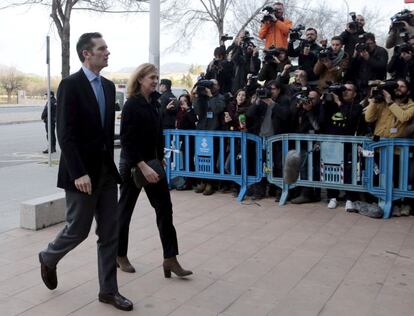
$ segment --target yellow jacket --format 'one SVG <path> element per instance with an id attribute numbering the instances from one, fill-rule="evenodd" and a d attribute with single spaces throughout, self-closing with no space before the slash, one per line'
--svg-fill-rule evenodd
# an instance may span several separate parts
<path id="1" fill-rule="evenodd" d="M 374 134 L 379 136 L 388 138 L 403 137 L 405 128 L 414 116 L 414 104 L 413 100 L 409 99 L 407 103 L 399 105 L 394 103 L 388 107 L 385 102 L 379 103 L 370 102 L 366 109 L 365 116 L 366 123 L 376 122 Z"/>

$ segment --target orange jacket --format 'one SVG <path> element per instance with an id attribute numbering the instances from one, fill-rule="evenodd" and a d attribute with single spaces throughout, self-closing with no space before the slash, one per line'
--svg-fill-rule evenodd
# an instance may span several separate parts
<path id="1" fill-rule="evenodd" d="M 269 48 L 272 44 L 273 45 L 278 48 L 288 48 L 288 37 L 289 31 L 292 27 L 292 22 L 288 19 L 284 19 L 284 21 L 277 20 L 275 23 L 263 23 L 260 28 L 259 33 L 259 38 L 265 39 L 265 48 Z"/>

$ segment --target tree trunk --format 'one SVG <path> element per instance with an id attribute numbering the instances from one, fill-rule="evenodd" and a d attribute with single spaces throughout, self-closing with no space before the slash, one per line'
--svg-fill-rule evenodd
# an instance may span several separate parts
<path id="1" fill-rule="evenodd" d="M 61 74 L 63 79 L 68 76 L 69 76 L 70 72 L 70 25 L 69 21 L 65 21 L 64 24 L 61 40 L 62 62 L 62 69 Z"/>
<path id="2" fill-rule="evenodd" d="M 11 104 L 11 102 L 12 90 L 7 89 L 9 90 L 5 91 L 7 92 L 7 104 Z"/>

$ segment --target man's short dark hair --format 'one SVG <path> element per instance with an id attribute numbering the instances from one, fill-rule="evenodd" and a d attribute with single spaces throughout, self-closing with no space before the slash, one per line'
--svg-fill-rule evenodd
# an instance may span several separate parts
<path id="1" fill-rule="evenodd" d="M 103 38 L 101 34 L 97 32 L 93 32 L 91 33 L 85 33 L 81 35 L 77 43 L 76 48 L 78 56 L 81 62 L 83 63 L 85 59 L 83 55 L 83 50 L 91 51 L 95 44 L 93 43 L 92 39 L 101 38 Z"/>
<path id="2" fill-rule="evenodd" d="M 214 51 L 214 56 L 217 58 L 224 58 L 226 56 L 226 52 L 224 47 L 220 46 L 221 47 L 216 47 Z"/>
<path id="3" fill-rule="evenodd" d="M 372 33 L 365 33 L 364 37 L 365 39 L 365 41 L 369 40 L 373 40 L 371 41 L 375 42 L 375 35 Z"/>
<path id="4" fill-rule="evenodd" d="M 274 5 L 279 5 L 283 6 L 285 5 L 281 2 L 276 2 L 272 5 L 276 6 Z"/>
<path id="5" fill-rule="evenodd" d="M 316 29 L 312 27 L 310 27 L 306 29 L 306 32 L 310 31 L 314 31 L 316 35 L 318 34 Z"/>
<path id="6" fill-rule="evenodd" d="M 342 45 L 343 43 L 343 41 L 341 37 L 339 36 L 335 36 L 331 38 L 331 42 L 332 41 L 336 40 L 341 42 Z"/>

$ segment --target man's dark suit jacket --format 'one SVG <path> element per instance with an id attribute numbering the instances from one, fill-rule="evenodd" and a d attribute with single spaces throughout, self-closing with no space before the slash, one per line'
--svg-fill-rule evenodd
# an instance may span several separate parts
<path id="1" fill-rule="evenodd" d="M 57 186 L 67 190 L 77 190 L 74 184 L 74 180 L 88 174 L 91 179 L 92 185 L 92 190 L 96 189 L 101 171 L 104 162 L 113 174 L 119 184 L 121 180 L 113 159 L 114 147 L 114 126 L 115 104 L 115 87 L 113 83 L 105 78 L 101 77 L 106 103 L 106 111 L 104 128 L 102 127 L 98 103 L 91 85 L 82 69 L 80 71 L 62 80 L 57 91 L 57 101 L 59 105 L 57 108 L 57 134 L 61 152 Z"/>

